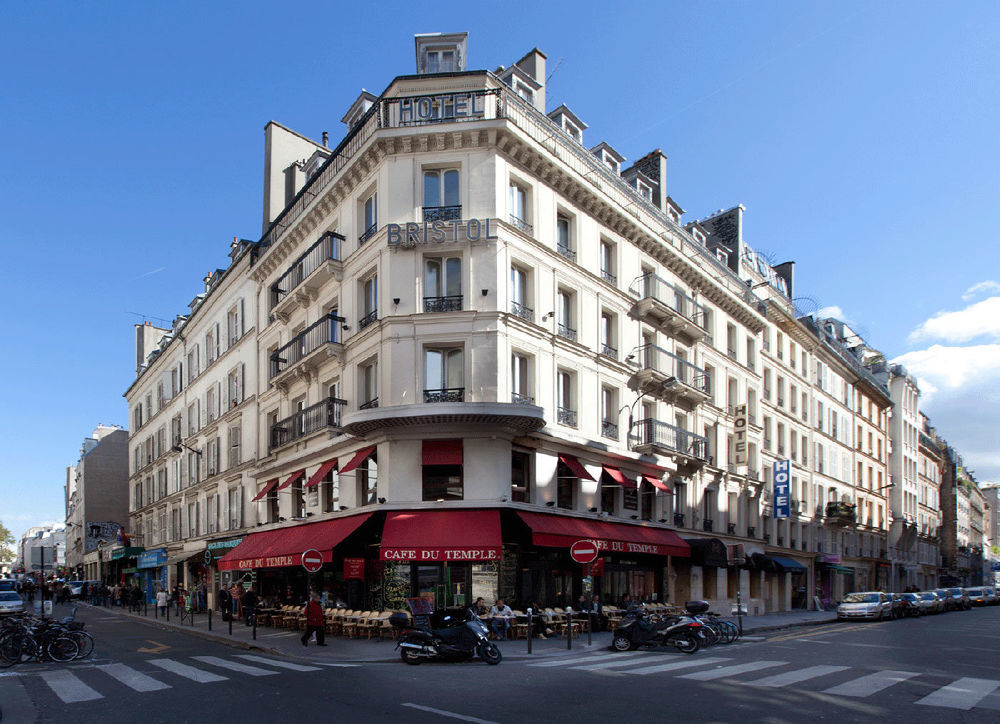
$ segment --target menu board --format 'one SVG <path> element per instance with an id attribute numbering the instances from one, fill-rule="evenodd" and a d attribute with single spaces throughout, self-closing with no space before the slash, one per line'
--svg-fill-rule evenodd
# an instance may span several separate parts
<path id="1" fill-rule="evenodd" d="M 513 548 L 504 546 L 499 568 L 499 572 L 498 595 L 502 597 L 507 601 L 512 601 L 516 600 L 517 577 L 517 571 L 518 565 L 517 554 Z"/>

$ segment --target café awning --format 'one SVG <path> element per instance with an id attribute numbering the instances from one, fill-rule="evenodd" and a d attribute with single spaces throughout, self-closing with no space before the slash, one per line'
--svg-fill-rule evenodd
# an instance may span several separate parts
<path id="1" fill-rule="evenodd" d="M 242 570 L 294 566 L 301 565 L 301 554 L 308 549 L 314 549 L 320 552 L 324 563 L 332 562 L 332 550 L 369 519 L 371 512 L 358 515 L 287 527 L 247 535 L 237 547 L 227 553 L 216 562 L 218 570 Z"/>
<path id="2" fill-rule="evenodd" d="M 575 477 L 592 481 L 596 480 L 593 477 L 580 462 L 576 457 L 568 454 L 559 454 L 559 461 L 565 465 Z"/>
<path id="3" fill-rule="evenodd" d="M 728 549 L 722 541 L 716 538 L 685 538 L 684 541 L 691 547 L 691 562 L 696 565 L 714 567 L 728 567 Z"/>
<path id="4" fill-rule="evenodd" d="M 787 572 L 802 572 L 807 570 L 806 566 L 799 562 L 793 559 L 770 555 L 771 560 Z"/>
<path id="5" fill-rule="evenodd" d="M 670 492 L 669 486 L 667 485 L 654 475 L 643 474 L 641 479 L 659 490 L 666 492 Z"/>
<path id="6" fill-rule="evenodd" d="M 262 499 L 278 484 L 279 480 L 278 477 L 267 482 L 258 494 L 253 498 L 252 498 L 251 502 L 256 502 Z"/>
<path id="7" fill-rule="evenodd" d="M 621 486 L 631 488 L 636 488 L 636 483 L 627 478 L 623 472 L 618 468 L 610 465 L 604 465 L 603 470 L 609 477 Z"/>
<path id="8" fill-rule="evenodd" d="M 274 489 L 278 491 L 283 490 L 289 487 L 300 478 L 305 475 L 305 469 L 301 469 L 292 473 L 283 483 Z"/>
<path id="9" fill-rule="evenodd" d="M 358 451 L 347 464 L 339 469 L 342 474 L 352 471 L 360 465 L 367 458 L 376 451 L 376 446 L 368 446 Z"/>
<path id="10" fill-rule="evenodd" d="M 391 511 L 387 516 L 382 537 L 380 560 L 427 562 L 472 562 L 501 560 L 502 542 L 499 512 L 494 510 Z"/>
<path id="11" fill-rule="evenodd" d="M 320 467 L 307 481 L 304 486 L 304 488 L 310 488 L 318 485 L 323 478 L 332 470 L 337 468 L 338 461 L 335 457 L 323 463 Z"/>
<path id="12" fill-rule="evenodd" d="M 461 440 L 424 440 L 422 444 L 422 465 L 463 465 L 463 445 Z"/>
<path id="13" fill-rule="evenodd" d="M 584 539 L 595 540 L 602 553 L 642 553 L 686 557 L 690 557 L 690 546 L 671 530 L 649 526 L 605 522 L 566 516 L 526 512 L 518 512 L 518 516 L 531 529 L 533 543 L 539 546 L 569 548 L 574 542 Z"/>

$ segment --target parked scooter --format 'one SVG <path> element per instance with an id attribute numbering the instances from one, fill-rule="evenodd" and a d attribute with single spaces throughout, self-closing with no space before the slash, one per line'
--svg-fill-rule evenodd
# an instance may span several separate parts
<path id="1" fill-rule="evenodd" d="M 683 653 L 692 654 L 699 650 L 702 644 L 702 634 L 703 624 L 692 616 L 671 616 L 656 620 L 651 620 L 643 609 L 638 609 L 626 615 L 615 630 L 612 645 L 616 651 L 629 651 L 644 645 L 653 645 L 674 646 Z M 687 607 L 696 606 L 699 602 L 688 602 Z"/>
<path id="2" fill-rule="evenodd" d="M 488 629 L 481 619 L 469 608 L 463 621 L 452 621 L 451 617 L 445 617 L 445 627 L 436 629 L 414 627 L 406 628 L 409 618 L 403 613 L 393 614 L 390 618 L 390 623 L 394 628 L 406 629 L 400 633 L 396 648 L 400 649 L 401 658 L 405 663 L 415 665 L 427 660 L 463 661 L 476 655 L 488 664 L 495 665 L 501 662 L 502 654 L 498 646 L 488 639 Z"/>

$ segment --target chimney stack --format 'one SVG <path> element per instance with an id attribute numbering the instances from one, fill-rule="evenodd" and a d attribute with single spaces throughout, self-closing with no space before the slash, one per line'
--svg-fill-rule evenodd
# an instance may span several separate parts
<path id="1" fill-rule="evenodd" d="M 327 131 L 323 131 L 322 134 L 322 143 L 324 147 L 328 147 L 328 140 L 329 136 Z"/>

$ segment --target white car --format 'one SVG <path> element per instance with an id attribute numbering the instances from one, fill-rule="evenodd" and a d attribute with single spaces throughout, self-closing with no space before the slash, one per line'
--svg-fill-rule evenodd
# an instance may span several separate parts
<path id="1" fill-rule="evenodd" d="M 0 615 L 5 615 L 9 614 L 20 613 L 24 611 L 24 605 L 22 599 L 16 592 L 10 591 L 0 591 Z"/>
<path id="2" fill-rule="evenodd" d="M 874 619 L 879 620 L 892 617 L 892 600 L 889 594 L 881 592 L 854 592 L 846 595 L 837 609 L 837 619 Z"/>

